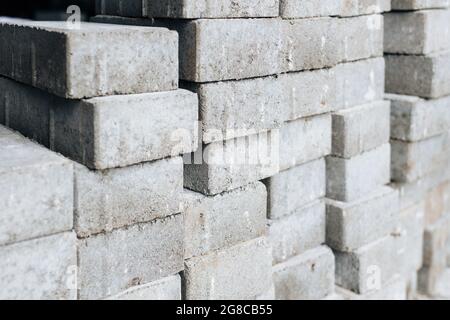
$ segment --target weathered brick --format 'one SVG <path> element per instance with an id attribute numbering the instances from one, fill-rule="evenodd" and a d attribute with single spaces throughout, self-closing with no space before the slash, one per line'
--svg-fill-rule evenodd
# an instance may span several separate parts
<path id="1" fill-rule="evenodd" d="M 325 246 L 310 250 L 281 264 L 274 266 L 273 273 L 275 288 L 275 295 L 277 300 L 314 300 L 324 298 L 334 292 L 334 259 L 333 254 L 329 248 Z"/>
<path id="2" fill-rule="evenodd" d="M 447 181 L 429 190 L 425 198 L 425 225 L 432 225 L 436 223 L 440 219 L 445 216 L 450 215 L 450 182 Z"/>
<path id="3" fill-rule="evenodd" d="M 331 156 L 327 157 L 327 197 L 335 200 L 352 202 L 366 195 L 378 187 L 389 183 L 390 179 L 390 163 L 391 153 L 389 144 L 385 144 L 377 148 L 354 157 L 350 159 L 345 159 Z"/>
<path id="4" fill-rule="evenodd" d="M 283 262 L 293 257 L 315 248 L 325 243 L 325 204 L 323 200 L 318 200 L 308 205 L 299 208 L 288 216 L 275 220 L 269 220 L 269 228 L 268 237 L 273 249 L 273 263 L 276 264 Z"/>
<path id="5" fill-rule="evenodd" d="M 146 12 L 149 17 L 160 18 L 196 19 L 203 18 L 234 18 L 265 17 L 277 17 L 279 13 L 279 0 L 216 0 L 212 2 L 209 0 L 161 0 L 157 1 L 146 1 Z"/>
<path id="6" fill-rule="evenodd" d="M 62 97 L 75 99 L 114 94 L 125 94 L 172 90 L 177 88 L 178 75 L 177 46 L 177 34 L 164 29 L 107 25 L 81 22 L 80 29 L 74 29 L 65 22 L 50 22 L 2 19 L 0 23 L 0 36 L 2 43 L 0 52 L 3 60 L 0 66 L 0 74 L 39 88 Z"/>
<path id="7" fill-rule="evenodd" d="M 328 113 L 324 115 L 304 118 L 297 120 L 288 122 L 283 125 L 280 131 L 280 170 L 285 170 L 323 157 L 331 153 L 331 117 Z"/>
<path id="8" fill-rule="evenodd" d="M 336 97 L 338 109 L 342 109 L 356 106 L 383 99 L 384 95 L 385 77 L 385 63 L 383 58 L 374 58 L 355 62 L 339 64 L 335 69 L 336 75 Z"/>
<path id="9" fill-rule="evenodd" d="M 171 217 L 149 223 L 135 225 L 128 228 L 119 229 L 112 232 L 93 236 L 79 241 L 78 250 L 79 268 L 78 272 L 79 286 L 79 299 L 97 299 L 113 296 L 132 287 L 154 281 L 177 273 L 183 270 L 183 220 L 182 215 L 176 215 Z"/>
<path id="10" fill-rule="evenodd" d="M 143 17 L 147 16 L 146 7 L 147 4 L 154 1 L 140 0 L 95 0 L 96 7 L 95 10 L 97 14 L 104 15 L 120 16 L 129 17 Z"/>
<path id="11" fill-rule="evenodd" d="M 391 280 L 378 290 L 367 293 L 362 295 L 356 294 L 353 292 L 340 287 L 336 288 L 338 294 L 342 296 L 344 300 L 381 300 L 381 301 L 385 300 L 387 301 L 398 300 L 402 301 L 407 299 L 406 295 L 407 291 L 407 284 L 404 278 L 398 275 L 392 278 Z"/>
<path id="12" fill-rule="evenodd" d="M 289 215 L 298 209 L 315 200 L 324 197 L 326 192 L 326 171 L 324 159 L 319 159 L 284 171 L 264 181 L 267 187 L 268 195 L 268 217 L 271 219 L 277 219 Z"/>
<path id="13" fill-rule="evenodd" d="M 278 77 L 265 77 L 263 78 L 233 81 L 206 83 L 201 84 L 187 83 L 182 85 L 198 94 L 199 102 L 200 118 L 202 122 L 203 136 L 203 142 L 208 143 L 225 140 L 257 133 L 279 128 L 284 120 L 283 112 L 285 111 L 283 82 Z"/>
<path id="14" fill-rule="evenodd" d="M 356 201 L 348 203 L 330 200 L 327 200 L 327 213 L 326 217 L 327 235 L 327 244 L 334 249 L 345 252 L 355 250 L 390 234 L 394 229 L 394 225 L 398 219 L 398 193 L 392 189 L 387 187 L 382 187 L 374 192 L 370 192 L 367 196 Z"/>
<path id="15" fill-rule="evenodd" d="M 332 115 L 333 127 L 333 131 L 332 154 L 344 158 L 350 158 L 371 150 L 384 144 L 389 143 L 390 121 L 390 103 L 385 100 L 376 102 L 340 111 Z"/>
<path id="16" fill-rule="evenodd" d="M 108 298 L 108 300 L 181 300 L 181 279 L 179 275 L 174 275 L 176 276 L 171 276 L 143 285 L 132 288 L 124 292 L 112 297 Z"/>
<path id="17" fill-rule="evenodd" d="M 208 255 L 192 258 L 185 261 L 184 282 L 183 286 L 185 291 L 184 296 L 187 300 L 201 300 L 205 299 L 220 300 L 243 300 L 253 298 L 267 291 L 272 286 L 271 253 L 270 247 L 265 238 L 260 238 L 226 249 L 217 251 Z"/>
<path id="18" fill-rule="evenodd" d="M 362 247 L 355 251 L 346 253 L 335 251 L 336 261 L 336 284 L 344 288 L 359 294 L 364 294 L 369 292 L 378 290 L 384 286 L 394 275 L 399 272 L 396 258 L 396 248 L 393 237 L 388 236 Z"/>
<path id="19" fill-rule="evenodd" d="M 450 109 L 448 106 L 450 102 L 450 98 L 446 97 L 438 99 L 426 100 L 411 96 L 406 96 L 389 94 L 385 97 L 391 101 L 391 137 L 394 139 L 413 142 L 423 140 L 443 133 L 450 128 Z"/>
<path id="20" fill-rule="evenodd" d="M 73 166 L 69 161 L 38 145 L 33 143 L 17 133 L 13 132 L 1 127 L 0 140 L 0 206 L 1 210 L 0 221 L 0 245 L 29 239 L 71 230 L 73 223 Z"/>
<path id="21" fill-rule="evenodd" d="M 423 266 L 426 267 L 446 268 L 447 264 L 447 252 L 446 248 L 447 242 L 450 236 L 450 217 L 446 216 L 438 220 L 435 224 L 431 225 L 425 227 L 424 237 L 423 256 Z"/>
<path id="22" fill-rule="evenodd" d="M 280 134 L 277 130 L 220 142 L 212 143 L 192 154 L 189 159 L 185 158 L 184 185 L 188 189 L 208 195 L 213 195 L 244 186 L 252 182 L 258 181 L 274 175 L 279 172 L 279 152 Z"/>
<path id="23" fill-rule="evenodd" d="M 287 19 L 297 18 L 301 18 L 320 17 L 338 15 L 340 12 L 340 2 L 335 0 L 324 0 L 320 1 L 312 0 L 280 0 L 280 16 Z"/>
<path id="24" fill-rule="evenodd" d="M 424 267 L 419 270 L 418 277 L 418 289 L 421 294 L 427 295 L 431 299 L 435 298 L 448 300 L 450 296 L 448 285 L 450 282 L 450 273 L 448 268 L 444 269 L 440 267 Z M 443 292 L 445 296 L 442 295 Z"/>
<path id="25" fill-rule="evenodd" d="M 186 207 L 184 211 L 185 229 L 185 258 L 203 255 L 215 250 L 227 248 L 252 239 L 265 235 L 266 231 L 266 225 L 267 193 L 265 187 L 262 183 L 258 182 L 232 191 L 211 197 L 189 191 L 185 192 Z"/>
<path id="26" fill-rule="evenodd" d="M 76 248 L 76 237 L 71 231 L 50 236 L 22 242 L 5 246 L 0 246 L 0 299 L 15 300 L 73 300 L 77 298 L 76 285 L 76 277 L 75 270 L 77 265 Z"/>
<path id="27" fill-rule="evenodd" d="M 391 0 L 392 2 L 391 6 L 393 10 L 416 10 L 436 8 L 444 8 L 449 6 L 450 4 L 449 0 Z"/>
<path id="28" fill-rule="evenodd" d="M 391 10 L 391 0 L 339 0 L 340 4 L 340 16 L 355 16 L 373 14 L 379 13 L 386 12 Z"/>
<path id="29" fill-rule="evenodd" d="M 339 52 L 339 62 L 347 62 L 370 58 L 383 56 L 383 35 L 384 31 L 383 26 L 383 15 L 375 14 L 377 15 L 369 15 L 347 18 L 338 19 L 339 24 L 338 26 L 339 30 L 337 39 L 333 39 Z"/>
<path id="30" fill-rule="evenodd" d="M 385 26 L 384 51 L 388 53 L 407 54 L 427 54 L 450 49 L 450 25 L 448 22 L 450 19 L 450 10 L 420 10 L 422 11 L 402 12 L 393 12 L 385 15 Z"/>
<path id="31" fill-rule="evenodd" d="M 392 180 L 398 182 L 411 182 L 421 178 L 433 171 L 439 170 L 450 163 L 449 151 L 450 149 L 450 132 L 424 140 L 416 142 L 410 143 L 398 140 L 391 140 L 392 154 Z"/>
<path id="32" fill-rule="evenodd" d="M 422 55 L 385 55 L 386 65 L 386 91 L 392 93 L 419 96 L 426 98 L 439 98 L 450 94 L 450 51 L 445 51 L 424 56 Z"/>
<path id="33" fill-rule="evenodd" d="M 102 171 L 91 171 L 80 165 L 75 165 L 75 228 L 78 236 L 83 237 L 131 225 L 169 216 L 181 212 L 183 185 L 183 166 L 182 159 L 178 158 L 166 159 L 138 165 Z"/>

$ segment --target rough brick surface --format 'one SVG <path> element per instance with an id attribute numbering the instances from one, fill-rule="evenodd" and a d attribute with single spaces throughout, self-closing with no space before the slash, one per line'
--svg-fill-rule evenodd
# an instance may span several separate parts
<path id="1" fill-rule="evenodd" d="M 433 8 L 444 8 L 449 6 L 450 4 L 449 0 L 391 0 L 392 2 L 392 9 L 395 10 L 415 10 Z"/>
<path id="2" fill-rule="evenodd" d="M 96 8 L 96 13 L 103 15 L 121 16 L 128 17 L 144 17 L 147 15 L 146 8 L 147 0 L 95 0 Z"/>

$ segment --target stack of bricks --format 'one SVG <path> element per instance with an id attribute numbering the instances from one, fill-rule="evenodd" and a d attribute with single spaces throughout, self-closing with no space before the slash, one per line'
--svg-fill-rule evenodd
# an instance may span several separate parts
<path id="1" fill-rule="evenodd" d="M 196 125 L 198 104 L 196 94 L 178 88 L 178 37 L 175 32 L 160 28 L 144 28 L 83 23 L 77 28 L 62 22 L 36 22 L 24 20 L 2 19 L 0 23 L 1 52 L 0 81 L 2 96 L 0 107 L 1 122 L 70 159 L 64 161 L 50 151 L 45 152 L 8 131 L 4 139 L 2 131 L 1 205 L 1 298 L 77 298 L 81 299 L 132 298 L 136 297 L 180 299 L 181 295 L 181 279 L 178 273 L 183 270 L 184 225 L 182 216 L 183 164 L 180 154 L 195 151 L 197 143 Z"/>
<path id="2" fill-rule="evenodd" d="M 405 263 L 405 271 L 411 274 L 411 294 L 414 295 L 416 287 L 421 294 L 437 297 L 450 296 L 450 276 L 448 268 L 448 248 L 450 228 L 450 92 L 450 13 L 448 0 L 423 1 L 419 0 L 392 0 L 392 12 L 385 15 L 386 90 L 392 103 L 391 120 L 392 167 L 393 186 L 400 191 L 400 217 L 403 221 L 403 229 L 408 234 L 409 240 L 406 254 L 409 258 Z"/>

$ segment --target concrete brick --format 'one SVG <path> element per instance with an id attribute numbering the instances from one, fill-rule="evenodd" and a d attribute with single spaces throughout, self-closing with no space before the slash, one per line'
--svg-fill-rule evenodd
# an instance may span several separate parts
<path id="1" fill-rule="evenodd" d="M 66 100 L 5 78 L 0 78 L 0 89 L 6 90 L 6 96 L 0 103 L 6 107 L 7 125 L 21 132 L 25 135 L 66 156 L 93 169 L 105 169 L 130 165 L 194 151 L 197 147 L 198 100 L 196 95 L 186 90 L 176 90 L 167 92 L 103 97 L 84 100 Z"/>
<path id="2" fill-rule="evenodd" d="M 393 237 L 387 236 L 361 248 L 353 252 L 346 253 L 335 251 L 336 263 L 336 284 L 344 288 L 359 294 L 365 294 L 369 292 L 378 290 L 384 286 L 394 275 L 398 273 L 398 265 L 395 259 L 396 255 L 396 248 Z"/>
<path id="3" fill-rule="evenodd" d="M 180 42 L 180 79 L 196 82 L 207 82 L 248 78 L 277 74 L 281 72 L 282 54 L 282 23 L 277 19 L 200 19 L 173 24 L 168 21 L 168 27 L 173 28 L 179 32 Z M 245 37 L 244 34 L 251 34 L 251 37 Z M 220 43 L 220 48 L 216 47 Z"/>
<path id="4" fill-rule="evenodd" d="M 386 12 L 391 10 L 391 0 L 340 0 L 340 16 L 354 16 L 374 14 L 379 13 Z"/>
<path id="5" fill-rule="evenodd" d="M 283 111 L 285 111 L 283 82 L 274 76 L 254 79 L 198 84 L 181 84 L 199 95 L 199 102 L 200 118 L 202 122 L 203 136 L 203 142 L 208 143 L 225 140 L 257 133 L 279 128 L 284 120 Z"/>
<path id="6" fill-rule="evenodd" d="M 197 135 L 198 103 L 196 95 L 185 90 L 178 90 L 168 92 L 104 97 L 91 99 L 72 104 L 61 101 L 61 105 L 57 104 L 54 109 L 51 123 L 52 131 L 52 149 L 61 153 L 93 169 L 105 169 L 130 165 L 177 155 L 194 151 L 197 147 Z"/>
<path id="7" fill-rule="evenodd" d="M 385 55 L 386 65 L 386 91 L 390 93 L 402 94 L 418 96 L 426 98 L 439 98 L 450 94 L 450 52 L 446 51 L 425 56 L 419 55 Z"/>
<path id="8" fill-rule="evenodd" d="M 80 165 L 75 165 L 75 228 L 78 236 L 83 237 L 139 223 L 146 222 L 165 217 L 181 212 L 183 185 L 183 166 L 182 159 L 178 157 L 170 159 L 157 161 L 128 167 L 101 171 L 91 171 Z"/>
<path id="9" fill-rule="evenodd" d="M 206 0 L 162 0 L 158 1 L 147 1 L 146 6 L 146 12 L 149 17 L 160 18 L 196 19 L 203 18 L 229 18 L 270 17 L 277 17 L 279 13 L 279 0 L 217 0 L 213 2 Z"/>
<path id="10" fill-rule="evenodd" d="M 342 109 L 356 106 L 383 99 L 384 95 L 384 91 L 385 79 L 384 75 L 385 71 L 385 63 L 383 58 L 374 58 L 355 62 L 339 64 L 335 69 L 336 75 L 336 98 L 338 109 Z"/>
<path id="11" fill-rule="evenodd" d="M 335 110 L 339 107 L 336 102 L 336 76 L 334 68 L 318 70 L 288 73 L 277 76 L 281 84 L 283 92 L 282 105 L 281 110 L 284 114 L 283 119 L 286 121 L 295 120 L 301 118 L 330 112 Z"/>
<path id="12" fill-rule="evenodd" d="M 74 300 L 77 296 L 76 287 L 72 286 L 75 276 L 69 271 L 73 268 L 76 268 L 76 238 L 73 233 L 67 232 L 5 246 L 0 246 L 0 286 L 0 298 L 10 300 Z"/>
<path id="13" fill-rule="evenodd" d="M 273 264 L 277 264 L 285 261 L 293 257 L 315 248 L 325 243 L 325 204 L 323 200 L 317 200 L 317 201 L 298 209 L 290 215 L 277 220 L 269 220 L 269 228 L 268 237 L 273 249 Z"/>
<path id="14" fill-rule="evenodd" d="M 0 245 L 6 244 L 70 230 L 73 224 L 73 166 L 69 161 L 34 143 L 17 134 L 3 128 L 4 133 L 0 135 L 0 206 L 1 210 L 0 221 Z"/>
<path id="15" fill-rule="evenodd" d="M 331 153 L 331 116 L 328 114 L 317 116 L 304 118 L 285 123 L 280 130 L 280 153 L 279 157 L 280 161 L 280 170 L 285 170 L 323 157 Z"/>
<path id="16" fill-rule="evenodd" d="M 271 250 L 265 238 L 260 238 L 223 250 L 212 253 L 208 255 L 185 260 L 184 283 L 184 297 L 188 300 L 201 300 L 205 299 L 218 300 L 244 300 L 265 293 L 272 283 L 271 256 Z"/>
<path id="17" fill-rule="evenodd" d="M 328 247 L 324 246 L 308 251 L 283 263 L 274 266 L 273 273 L 275 288 L 276 300 L 310 300 L 321 299 L 326 297 L 334 292 L 334 259 L 333 254 Z"/>
<path id="18" fill-rule="evenodd" d="M 443 133 L 450 128 L 450 110 L 448 106 L 450 102 L 450 98 L 446 97 L 438 99 L 428 100 L 421 99 L 417 97 L 388 94 L 386 98 L 391 101 L 391 137 L 394 139 L 413 142 L 423 140 Z"/>
<path id="19" fill-rule="evenodd" d="M 79 281 L 79 299 L 98 299 L 116 295 L 132 287 L 154 281 L 177 273 L 183 270 L 183 218 L 181 214 L 161 220 L 157 220 L 151 223 L 140 224 L 127 228 L 116 230 L 110 233 L 101 234 L 78 241 L 78 249 L 79 269 L 78 273 Z"/>
<path id="20" fill-rule="evenodd" d="M 321 17 L 338 15 L 340 12 L 340 0 L 323 0 L 319 2 L 315 0 L 280 0 L 280 17 L 287 19 L 300 18 Z"/>
<path id="21" fill-rule="evenodd" d="M 439 221 L 432 225 L 425 227 L 424 237 L 423 256 L 423 267 L 433 267 L 440 268 L 444 269 L 447 265 L 447 252 L 446 248 L 447 242 L 450 236 L 450 217 L 442 217 Z"/>
<path id="22" fill-rule="evenodd" d="M 356 201 L 348 203 L 330 200 L 327 200 L 327 213 L 326 217 L 327 235 L 327 244 L 332 248 L 343 252 L 347 252 L 355 250 L 390 234 L 394 230 L 394 225 L 398 219 L 398 192 L 388 187 L 382 187 L 374 192 L 370 192 L 367 196 Z"/>
<path id="23" fill-rule="evenodd" d="M 186 207 L 184 211 L 185 227 L 185 259 L 206 254 L 215 250 L 227 248 L 252 239 L 265 235 L 266 231 L 266 226 L 267 194 L 265 187 L 262 183 L 257 182 L 233 191 L 212 197 L 209 197 L 186 190 L 185 195 Z"/>
<path id="24" fill-rule="evenodd" d="M 393 10 L 417 10 L 433 8 L 444 8 L 449 6 L 450 4 L 449 0 L 390 0 L 392 1 L 391 5 Z"/>
<path id="25" fill-rule="evenodd" d="M 132 288 L 122 293 L 112 297 L 108 298 L 108 300 L 181 300 L 181 279 L 179 275 L 173 275 L 150 283 Z"/>
<path id="26" fill-rule="evenodd" d="M 324 159 L 319 159 L 284 171 L 264 181 L 267 187 L 268 194 L 269 198 L 268 203 L 268 217 L 271 219 L 277 219 L 289 215 L 298 209 L 313 201 L 324 197 L 326 192 L 326 169 Z"/>
<path id="27" fill-rule="evenodd" d="M 427 194 L 425 198 L 425 225 L 432 225 L 436 223 L 440 219 L 445 216 L 450 215 L 450 182 L 447 181 L 430 190 Z"/>
<path id="28" fill-rule="evenodd" d="M 402 275 L 412 274 L 416 274 L 422 265 L 423 263 L 423 250 L 424 228 L 424 202 L 420 202 L 416 204 L 400 211 L 398 225 L 395 232 L 393 233 L 397 239 L 397 256 L 396 261 L 401 265 Z"/>
<path id="29" fill-rule="evenodd" d="M 74 99 L 115 94 L 126 94 L 172 90 L 177 88 L 178 71 L 177 52 L 177 34 L 164 29 L 82 23 L 79 29 L 71 29 L 70 25 L 64 22 L 47 22 L 16 20 L 0 20 L 0 33 L 3 44 L 0 51 L 3 58 L 0 68 L 0 74 L 42 89 L 59 96 Z"/>
<path id="30" fill-rule="evenodd" d="M 340 111 L 332 115 L 333 138 L 332 147 L 332 154 L 339 157 L 346 158 L 350 158 L 371 150 L 389 142 L 390 134 L 390 103 L 387 101 L 378 101 L 376 102 Z"/>
<path id="31" fill-rule="evenodd" d="M 375 300 L 388 301 L 397 300 L 402 301 L 407 299 L 406 292 L 407 294 L 407 284 L 404 278 L 400 276 L 394 276 L 388 283 L 378 290 L 367 293 L 362 295 L 356 294 L 353 292 L 340 287 L 336 288 L 337 293 L 343 297 L 343 300 Z"/>
<path id="32" fill-rule="evenodd" d="M 427 54 L 450 49 L 450 26 L 448 22 L 450 19 L 450 10 L 420 10 L 422 11 L 400 12 L 393 12 L 385 15 L 385 34 L 384 49 L 386 53 L 409 54 Z"/>
<path id="33" fill-rule="evenodd" d="M 443 299 L 440 294 L 442 289 L 442 284 L 448 285 L 448 269 L 444 269 L 440 267 L 424 267 L 419 270 L 418 275 L 418 289 L 419 293 L 424 294 L 428 296 L 432 299 Z M 448 297 L 445 299 L 448 300 Z"/>
<path id="34" fill-rule="evenodd" d="M 347 62 L 370 58 L 383 56 L 383 38 L 384 34 L 383 23 L 383 16 L 378 14 L 374 15 L 368 15 L 356 17 L 339 19 L 337 39 L 333 39 L 336 43 L 336 47 L 340 53 L 339 62 Z"/>
<path id="35" fill-rule="evenodd" d="M 441 135 L 417 142 L 411 143 L 395 140 L 391 140 L 392 154 L 392 180 L 398 182 L 411 182 L 421 178 L 431 172 L 439 170 L 450 162 L 449 154 L 450 146 L 450 133 L 446 133 Z"/>
<path id="36" fill-rule="evenodd" d="M 309 19 L 285 20 L 281 23 L 283 26 L 283 49 L 284 53 L 283 60 L 283 71 L 298 71 L 316 69 L 335 66 L 339 61 L 341 54 L 338 48 L 339 29 L 340 25 L 338 19 L 332 18 L 313 18 Z"/>
<path id="37" fill-rule="evenodd" d="M 185 158 L 184 175 L 184 187 L 207 195 L 213 195 L 241 187 L 253 182 L 267 178 L 274 175 L 279 172 L 279 152 L 280 134 L 277 130 L 246 137 L 243 137 L 225 141 L 212 143 L 199 150 L 188 159 Z"/>
<path id="38" fill-rule="evenodd" d="M 145 17 L 147 14 L 146 10 L 147 0 L 95 0 L 95 8 L 96 14 L 103 15 L 119 16 L 130 17 Z M 153 1 L 149 1 L 150 3 Z"/>
<path id="39" fill-rule="evenodd" d="M 327 197 L 335 200 L 351 202 L 357 200 L 366 195 L 378 187 L 389 183 L 390 179 L 390 163 L 391 153 L 389 144 L 385 144 L 377 148 L 354 157 L 350 159 L 345 159 L 331 156 L 327 157 Z"/>

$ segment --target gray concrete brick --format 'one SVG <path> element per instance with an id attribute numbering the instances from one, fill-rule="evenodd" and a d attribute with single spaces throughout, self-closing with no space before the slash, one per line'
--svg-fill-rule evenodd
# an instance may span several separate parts
<path id="1" fill-rule="evenodd" d="M 265 235 L 266 229 L 267 193 L 265 187 L 262 183 L 257 182 L 233 191 L 217 195 L 213 197 L 209 197 L 186 190 L 185 197 L 186 206 L 184 211 L 185 229 L 185 259 L 210 253 L 212 251 L 231 247 L 240 243 Z"/>
<path id="2" fill-rule="evenodd" d="M 446 248 L 447 242 L 450 236 L 450 218 L 446 216 L 437 221 L 435 224 L 431 225 L 425 227 L 424 235 L 423 256 L 423 266 L 426 267 L 446 268 L 447 264 L 447 252 Z"/>
<path id="3" fill-rule="evenodd" d="M 323 157 L 331 153 L 331 116 L 328 114 L 300 119 L 294 121 L 288 122 L 284 124 L 280 131 L 280 170 L 285 170 Z"/>
<path id="4" fill-rule="evenodd" d="M 450 94 L 450 51 L 445 51 L 424 56 L 420 55 L 385 55 L 386 65 L 386 92 L 400 94 L 419 96 L 425 98 L 439 98 Z"/>
<path id="5" fill-rule="evenodd" d="M 6 244 L 70 230 L 73 225 L 73 166 L 69 161 L 38 145 L 33 143 L 17 133 L 12 132 L 2 127 L 4 133 L 0 134 L 0 205 L 1 209 L 0 222 L 0 245 Z"/>
<path id="6" fill-rule="evenodd" d="M 283 119 L 286 121 L 295 120 L 301 118 L 330 112 L 336 110 L 338 106 L 336 102 L 336 76 L 334 68 L 326 69 L 308 71 L 287 73 L 277 76 L 283 88 L 282 106 L 280 110 L 284 113 Z"/>
<path id="7" fill-rule="evenodd" d="M 386 12 L 391 10 L 391 0 L 340 0 L 340 16 L 355 16 L 373 14 L 379 13 Z"/>
<path id="8" fill-rule="evenodd" d="M 112 297 L 108 298 L 108 300 L 181 300 L 181 279 L 179 275 L 173 275 L 150 283 L 132 288 L 124 292 Z"/>
<path id="9" fill-rule="evenodd" d="M 384 286 L 393 276 L 399 272 L 396 258 L 396 248 L 393 237 L 387 236 L 361 248 L 353 252 L 346 253 L 335 251 L 336 263 L 336 284 L 344 288 L 359 294 L 364 294 L 378 290 Z"/>
<path id="10" fill-rule="evenodd" d="M 373 15 L 367 15 L 363 16 L 338 19 L 338 30 L 337 38 L 333 40 L 336 42 L 336 47 L 339 52 L 339 62 L 347 62 L 370 58 L 383 56 L 383 38 L 384 34 L 383 21 L 383 16 L 378 14 Z"/>
<path id="11" fill-rule="evenodd" d="M 208 0 L 161 0 L 157 1 L 147 1 L 146 6 L 148 17 L 161 18 L 195 19 L 204 18 L 247 18 L 254 17 L 258 18 L 265 17 L 277 17 L 279 13 L 279 0 L 216 0 L 212 2 Z"/>
<path id="12" fill-rule="evenodd" d="M 265 238 L 260 238 L 223 250 L 217 251 L 208 255 L 192 258 L 185 261 L 184 282 L 183 286 L 185 291 L 184 296 L 187 300 L 201 300 L 205 299 L 218 300 L 243 300 L 255 297 L 267 291 L 272 286 L 271 254 L 271 250 Z"/>
<path id="13" fill-rule="evenodd" d="M 419 270 L 418 275 L 418 289 L 419 293 L 426 295 L 431 299 L 435 298 L 448 300 L 448 296 L 443 298 L 440 294 L 441 284 L 448 285 L 449 282 L 448 277 L 448 269 L 444 269 L 440 267 L 424 267 Z"/>
<path id="14" fill-rule="evenodd" d="M 371 150 L 389 142 L 390 134 L 390 103 L 387 101 L 379 101 L 359 106 L 353 108 L 340 111 L 332 115 L 333 138 L 332 147 L 332 154 L 339 157 L 346 158 L 350 158 Z"/>
<path id="15" fill-rule="evenodd" d="M 407 294 L 407 284 L 405 279 L 401 276 L 395 276 L 379 290 L 373 291 L 362 295 L 356 294 L 353 292 L 340 287 L 336 287 L 337 293 L 343 297 L 343 300 L 368 300 L 389 301 L 396 300 L 403 301 L 407 299 L 406 292 Z"/>
<path id="16" fill-rule="evenodd" d="M 276 130 L 268 132 L 205 145 L 203 149 L 199 150 L 188 159 L 185 158 L 184 175 L 184 184 L 185 188 L 208 195 L 213 195 L 241 187 L 253 182 L 267 178 L 274 175 L 279 172 L 279 153 L 280 133 Z"/>
<path id="17" fill-rule="evenodd" d="M 0 298 L 10 300 L 74 300 L 77 296 L 76 288 L 74 284 L 76 280 L 75 275 L 70 271 L 75 269 L 77 264 L 76 251 L 76 237 L 72 232 L 67 232 L 5 246 L 0 246 L 0 280 Z"/>
<path id="18" fill-rule="evenodd" d="M 390 234 L 394 229 L 394 225 L 398 220 L 398 200 L 398 192 L 388 187 L 382 187 L 374 192 L 371 192 L 363 198 L 351 203 L 327 200 L 327 213 L 326 217 L 327 235 L 327 244 L 332 248 L 343 252 L 347 252 L 355 250 Z"/>
<path id="19" fill-rule="evenodd" d="M 0 30 L 1 38 L 4 43 L 0 52 L 3 59 L 0 65 L 0 74 L 42 89 L 59 96 L 75 99 L 115 94 L 125 94 L 172 90 L 177 88 L 178 75 L 177 46 L 177 34 L 164 29 L 82 23 L 80 29 L 70 29 L 70 25 L 63 22 L 43 22 L 19 20 L 0 20 Z"/>
<path id="20" fill-rule="evenodd" d="M 196 95 L 186 90 L 177 90 L 168 92 L 104 97 L 90 99 L 72 104 L 62 101 L 54 107 L 51 123 L 52 131 L 52 149 L 65 155 L 93 169 L 105 169 L 130 165 L 195 151 L 197 147 L 197 138 L 198 101 Z"/>
<path id="21" fill-rule="evenodd" d="M 268 195 L 268 217 L 271 219 L 277 219 L 291 214 L 300 208 L 313 201 L 324 197 L 326 192 L 326 168 L 324 159 L 318 159 L 284 171 L 264 181 L 267 187 Z"/>
<path id="22" fill-rule="evenodd" d="M 335 66 L 339 61 L 341 53 L 338 49 L 339 41 L 338 43 L 340 25 L 338 19 L 330 18 L 313 18 L 309 19 L 284 20 L 281 24 L 283 25 L 283 49 L 284 53 L 283 60 L 283 71 L 298 71 L 316 69 Z"/>
<path id="23" fill-rule="evenodd" d="M 182 159 L 178 158 L 166 159 L 138 165 L 102 171 L 91 171 L 81 165 L 75 165 L 75 228 L 78 236 L 83 237 L 139 223 L 146 222 L 165 217 L 181 212 L 182 208 L 183 176 L 183 166 Z"/>
<path id="24" fill-rule="evenodd" d="M 283 83 L 279 78 L 273 77 L 260 78 L 236 81 L 217 82 L 198 84 L 181 84 L 199 95 L 199 102 L 200 118 L 202 122 L 203 134 L 203 142 L 208 143 L 225 140 L 257 133 L 279 128 L 285 119 L 282 113 L 285 110 L 284 99 L 285 101 Z"/>
<path id="25" fill-rule="evenodd" d="M 269 220 L 269 226 L 268 237 L 273 249 L 273 264 L 277 264 L 304 253 L 309 250 L 316 248 L 325 243 L 325 204 L 323 200 L 319 200 L 298 209 L 290 215 L 276 220 Z"/>
<path id="26" fill-rule="evenodd" d="M 385 26 L 384 51 L 388 53 L 407 54 L 428 54 L 450 49 L 450 26 L 448 22 L 450 19 L 450 10 L 420 10 L 422 11 L 400 12 L 393 12 L 385 15 Z"/>
<path id="27" fill-rule="evenodd" d="M 336 97 L 338 109 L 343 109 L 360 105 L 375 101 L 382 100 L 384 96 L 385 76 L 385 63 L 383 58 L 374 58 L 355 62 L 339 64 L 335 69 L 336 75 Z"/>
<path id="28" fill-rule="evenodd" d="M 433 8 L 444 8 L 449 6 L 450 4 L 449 0 L 391 0 L 392 4 L 391 5 L 393 10 L 417 10 Z"/>
<path id="29" fill-rule="evenodd" d="M 274 266 L 273 273 L 275 288 L 276 300 L 312 300 L 321 299 L 326 297 L 334 292 L 334 259 L 333 254 L 329 248 L 325 246 L 310 250 L 281 264 Z"/>
<path id="30" fill-rule="evenodd" d="M 78 250 L 79 268 L 78 272 L 79 286 L 79 299 L 97 299 L 113 296 L 135 286 L 152 282 L 177 273 L 183 270 L 183 215 L 177 215 L 165 219 L 116 230 L 110 233 L 101 234 L 78 241 Z"/>
<path id="31" fill-rule="evenodd" d="M 429 138 L 443 133 L 450 128 L 450 110 L 448 106 L 450 102 L 450 97 L 445 97 L 438 99 L 426 100 L 411 96 L 406 96 L 389 94 L 385 97 L 391 101 L 391 138 L 406 141 L 415 142 Z"/>
<path id="32" fill-rule="evenodd" d="M 431 172 L 441 169 L 444 166 L 449 163 L 450 135 L 447 131 L 447 133 L 424 140 L 412 143 L 396 140 L 391 140 L 392 154 L 392 161 L 391 168 L 392 180 L 396 182 L 411 182 L 423 177 Z"/>
<path id="33" fill-rule="evenodd" d="M 390 179 L 390 164 L 391 152 L 389 144 L 385 144 L 377 148 L 354 157 L 350 159 L 345 159 L 331 156 L 327 157 L 327 197 L 335 200 L 351 202 L 360 199 L 378 187 L 389 183 Z"/>
<path id="34" fill-rule="evenodd" d="M 300 18 L 321 17 L 338 15 L 340 12 L 340 0 L 323 0 L 319 2 L 315 0 L 280 0 L 280 17 L 287 19 Z"/>
<path id="35" fill-rule="evenodd" d="M 130 17 L 143 17 L 147 16 L 146 8 L 147 2 L 151 3 L 153 1 L 141 0 L 95 0 L 96 7 L 95 8 L 96 14 L 103 15 L 119 16 Z"/>
<path id="36" fill-rule="evenodd" d="M 425 225 L 432 225 L 436 223 L 440 219 L 450 214 L 450 181 L 445 181 L 445 182 L 434 187 L 429 190 L 425 197 Z"/>

